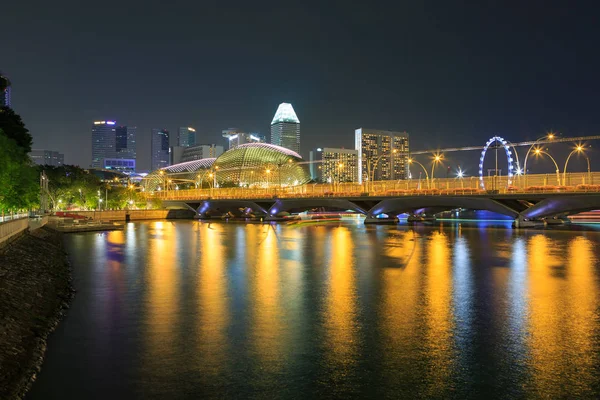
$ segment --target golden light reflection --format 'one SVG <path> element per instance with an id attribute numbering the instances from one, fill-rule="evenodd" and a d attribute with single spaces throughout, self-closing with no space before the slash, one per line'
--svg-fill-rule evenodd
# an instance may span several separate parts
<path id="1" fill-rule="evenodd" d="M 259 243 L 257 258 L 248 259 L 248 267 L 252 268 L 252 261 L 256 260 L 252 278 L 253 288 L 251 298 L 252 316 L 253 314 L 252 342 L 256 348 L 257 354 L 266 372 L 273 372 L 278 370 L 282 361 L 281 355 L 284 350 L 284 328 L 281 308 L 279 267 L 280 259 L 279 246 L 276 232 L 268 228 L 264 231 L 261 231 L 262 237 Z"/>
<path id="2" fill-rule="evenodd" d="M 426 344 L 428 348 L 427 356 L 431 359 L 430 363 L 436 367 L 430 370 L 428 391 L 430 396 L 446 392 L 451 382 L 450 377 L 452 370 L 453 349 L 452 332 L 453 326 L 452 303 L 452 264 L 449 247 L 448 238 L 443 232 L 432 232 L 427 248 L 428 262 L 426 273 L 425 294 L 426 319 L 428 327 L 426 338 Z"/>
<path id="3" fill-rule="evenodd" d="M 419 315 L 421 313 L 419 304 L 423 272 L 421 263 L 422 249 L 420 239 L 413 231 L 395 235 L 390 235 L 385 244 L 387 256 L 397 260 L 399 264 L 399 268 L 381 268 L 382 297 L 380 317 L 383 337 L 382 370 L 388 381 L 394 383 L 414 380 L 414 370 L 396 368 L 402 363 L 402 359 L 413 352 L 419 344 L 414 332 L 420 330 L 414 326 L 420 320 Z"/>
<path id="4" fill-rule="evenodd" d="M 583 237 L 575 237 L 566 246 L 564 241 L 553 241 L 542 235 L 536 235 L 530 239 L 529 245 L 530 263 L 530 295 L 529 326 L 530 333 L 528 344 L 531 358 L 532 382 L 538 392 L 549 398 L 587 398 L 593 394 L 593 386 L 597 384 L 593 368 L 598 362 L 598 344 L 595 338 L 597 321 L 595 319 L 598 302 L 597 293 L 598 289 L 594 271 L 596 259 L 592 245 L 589 240 Z"/>
<path id="5" fill-rule="evenodd" d="M 357 331 L 356 310 L 357 306 L 355 274 L 353 259 L 354 244 L 348 229 L 344 227 L 334 228 L 331 234 L 332 255 L 328 283 L 329 288 L 326 300 L 325 323 L 327 348 L 329 349 L 325 356 L 329 359 L 329 365 L 333 365 L 332 379 L 336 382 L 342 380 L 355 361 L 357 356 L 356 351 Z"/>
<path id="6" fill-rule="evenodd" d="M 173 243 L 176 239 L 175 228 L 172 224 L 165 224 L 156 221 L 150 228 L 148 248 L 147 282 L 148 286 L 147 319 L 145 326 L 147 330 L 146 336 L 148 340 L 148 351 L 147 355 L 150 362 L 160 364 L 159 360 L 174 357 L 174 328 L 178 323 L 177 317 L 179 308 L 177 264 L 176 253 L 173 249 Z M 158 236 L 157 228 L 162 232 Z"/>
<path id="7" fill-rule="evenodd" d="M 222 242 L 222 234 L 223 226 L 219 224 L 202 224 L 201 229 L 201 257 L 199 265 L 198 284 L 198 299 L 199 307 L 198 330 L 198 353 L 203 379 L 210 379 L 220 374 L 225 366 L 227 357 L 228 341 L 226 333 L 230 320 L 228 309 L 228 285 L 226 273 L 226 263 L 224 259 L 225 246 Z"/>

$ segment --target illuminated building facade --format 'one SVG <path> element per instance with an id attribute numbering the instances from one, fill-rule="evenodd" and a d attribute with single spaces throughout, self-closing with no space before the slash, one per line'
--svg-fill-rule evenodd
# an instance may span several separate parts
<path id="1" fill-rule="evenodd" d="M 151 166 L 152 170 L 154 170 L 166 167 L 169 165 L 169 131 L 165 129 L 152 129 L 151 148 Z"/>
<path id="2" fill-rule="evenodd" d="M 183 147 L 188 147 L 196 145 L 196 130 L 191 127 L 180 127 L 178 134 L 178 146 Z"/>
<path id="3" fill-rule="evenodd" d="M 198 145 L 184 148 L 181 158 L 180 162 L 184 162 L 203 159 L 210 158 L 216 158 L 220 156 L 224 151 L 223 146 L 219 146 L 214 144 L 208 144 L 204 145 Z"/>
<path id="4" fill-rule="evenodd" d="M 303 160 L 298 153 L 282 147 L 264 143 L 248 143 L 239 146 L 222 154 L 215 162 L 214 168 L 216 172 L 217 181 L 220 186 L 261 187 L 278 186 L 295 186 L 310 182 L 310 174 L 305 164 L 297 164 Z"/>
<path id="5" fill-rule="evenodd" d="M 300 153 L 300 122 L 291 104 L 287 103 L 281 103 L 278 108 L 271 123 L 271 143 L 275 145 L 289 149 L 297 153 Z"/>
<path id="6" fill-rule="evenodd" d="M 98 169 L 103 167 L 103 160 L 106 158 L 116 158 L 116 131 L 115 127 L 116 123 L 115 121 L 94 121 L 92 128 L 92 161 L 91 166 Z"/>
<path id="7" fill-rule="evenodd" d="M 151 191 L 158 190 L 162 181 L 163 187 L 171 180 L 174 185 L 190 186 L 190 182 L 194 182 L 195 187 L 206 187 L 214 184 L 218 187 L 243 187 L 250 188 L 285 187 L 305 184 L 310 181 L 310 174 L 300 155 L 288 149 L 265 143 L 247 143 L 225 152 L 215 159 L 209 158 L 185 162 L 157 169 L 146 177 L 146 190 Z"/>
<path id="8" fill-rule="evenodd" d="M 136 159 L 136 137 L 137 127 L 127 126 L 119 126 L 115 128 L 115 150 L 116 154 L 115 158 L 126 159 Z"/>
<path id="9" fill-rule="evenodd" d="M 5 81 L 7 85 L 5 89 L 1 92 L 0 93 L 0 107 L 7 107 L 11 108 L 11 84 L 7 77 L 3 76 L 0 72 L 0 77 Z"/>
<path id="10" fill-rule="evenodd" d="M 265 142 L 264 136 L 254 133 L 247 133 L 239 131 L 237 128 L 230 128 L 222 131 L 222 136 L 227 139 L 228 143 L 228 149 L 234 149 L 240 145 L 248 143 L 260 143 Z"/>
<path id="11" fill-rule="evenodd" d="M 28 154 L 33 162 L 38 165 L 60 166 L 64 165 L 64 154 L 60 153 L 57 151 L 34 149 Z"/>
<path id="12" fill-rule="evenodd" d="M 406 179 L 408 175 L 409 139 L 408 133 L 359 128 L 355 130 L 355 148 L 358 152 L 358 158 L 359 182 L 370 180 L 393 180 Z"/>
<path id="13" fill-rule="evenodd" d="M 318 148 L 310 152 L 310 164 L 311 178 L 318 182 L 338 183 L 343 182 L 358 182 L 359 178 L 358 169 L 358 151 L 353 149 L 331 148 Z"/>
<path id="14" fill-rule="evenodd" d="M 115 159 L 105 158 L 103 161 L 103 169 L 119 171 L 125 173 L 131 173 L 135 172 L 136 168 L 136 159 L 113 158 Z"/>

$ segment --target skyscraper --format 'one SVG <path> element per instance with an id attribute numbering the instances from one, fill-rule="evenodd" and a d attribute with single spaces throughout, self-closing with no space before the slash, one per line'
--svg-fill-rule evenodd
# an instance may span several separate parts
<path id="1" fill-rule="evenodd" d="M 29 154 L 30 158 L 35 164 L 39 165 L 62 166 L 64 163 L 64 154 L 60 153 L 56 151 L 37 149 L 33 149 Z"/>
<path id="2" fill-rule="evenodd" d="M 151 148 L 151 169 L 155 170 L 169 166 L 169 131 L 165 129 L 152 129 Z"/>
<path id="3" fill-rule="evenodd" d="M 358 152 L 358 166 L 360 173 L 359 178 L 360 182 L 371 180 L 395 180 L 407 178 L 409 147 L 409 137 L 408 133 L 359 128 L 355 130 L 355 148 Z"/>
<path id="4" fill-rule="evenodd" d="M 136 160 L 136 137 L 137 127 L 127 126 L 119 126 L 115 128 L 116 141 L 115 150 L 117 159 L 129 159 Z"/>
<path id="5" fill-rule="evenodd" d="M 291 104 L 287 103 L 281 103 L 278 108 L 271 123 L 271 143 L 291 150 L 300 153 L 300 122 Z"/>
<path id="6" fill-rule="evenodd" d="M 92 128 L 92 168 L 103 168 L 103 159 L 108 158 L 115 158 L 116 154 L 116 136 L 115 129 L 116 121 L 94 121 Z"/>
<path id="7" fill-rule="evenodd" d="M 256 143 L 265 142 L 264 138 L 265 137 L 255 133 L 247 133 L 239 131 L 237 128 L 230 128 L 222 131 L 222 136 L 228 139 L 228 149 L 233 149 L 239 146 L 246 143 Z"/>
<path id="8" fill-rule="evenodd" d="M 7 84 L 6 88 L 1 92 L 0 93 L 0 107 L 11 107 L 11 84 L 7 77 L 3 76 L 0 72 L 0 77 L 4 79 Z"/>
<path id="9" fill-rule="evenodd" d="M 346 182 L 358 182 L 358 151 L 353 149 L 331 148 L 318 148 L 310 152 L 310 170 L 312 179 L 319 182 L 337 183 Z"/>
<path id="10" fill-rule="evenodd" d="M 196 145 L 196 130 L 191 127 L 180 127 L 178 134 L 178 146 L 183 147 L 187 147 Z"/>

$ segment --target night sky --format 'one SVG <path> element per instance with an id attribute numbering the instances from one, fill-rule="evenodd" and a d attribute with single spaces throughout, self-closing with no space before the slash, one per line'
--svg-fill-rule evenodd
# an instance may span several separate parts
<path id="1" fill-rule="evenodd" d="M 220 131 L 231 126 L 269 135 L 269 125 L 279 102 L 292 102 L 302 124 L 302 155 L 317 146 L 353 147 L 355 127 L 409 131 L 413 150 L 460 145 L 482 145 L 495 133 L 515 142 L 536 138 L 553 129 L 567 136 L 600 134 L 599 102 L 600 90 L 600 26 L 595 2 L 541 1 L 464 1 L 327 2 L 323 4 L 294 1 L 266 2 L 160 1 L 45 2 L 3 1 L 0 19 L 0 68 L 13 82 L 13 108 L 22 115 L 34 138 L 34 147 L 63 151 L 67 163 L 90 166 L 92 120 L 116 119 L 119 124 L 138 126 L 138 169 L 150 168 L 150 132 L 153 127 L 176 131 L 179 126 L 196 126 L 200 142 L 225 143 Z M 479 157 L 471 152 L 470 159 L 473 171 Z M 455 154 L 451 163 L 468 163 Z"/>

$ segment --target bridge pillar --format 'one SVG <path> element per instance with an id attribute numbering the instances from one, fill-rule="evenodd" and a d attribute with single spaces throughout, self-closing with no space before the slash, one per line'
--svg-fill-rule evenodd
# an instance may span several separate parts
<path id="1" fill-rule="evenodd" d="M 513 222 L 512 227 L 517 229 L 522 228 L 529 228 L 539 226 L 541 223 L 538 221 L 531 220 L 527 219 L 521 215 L 519 215 Z"/>

